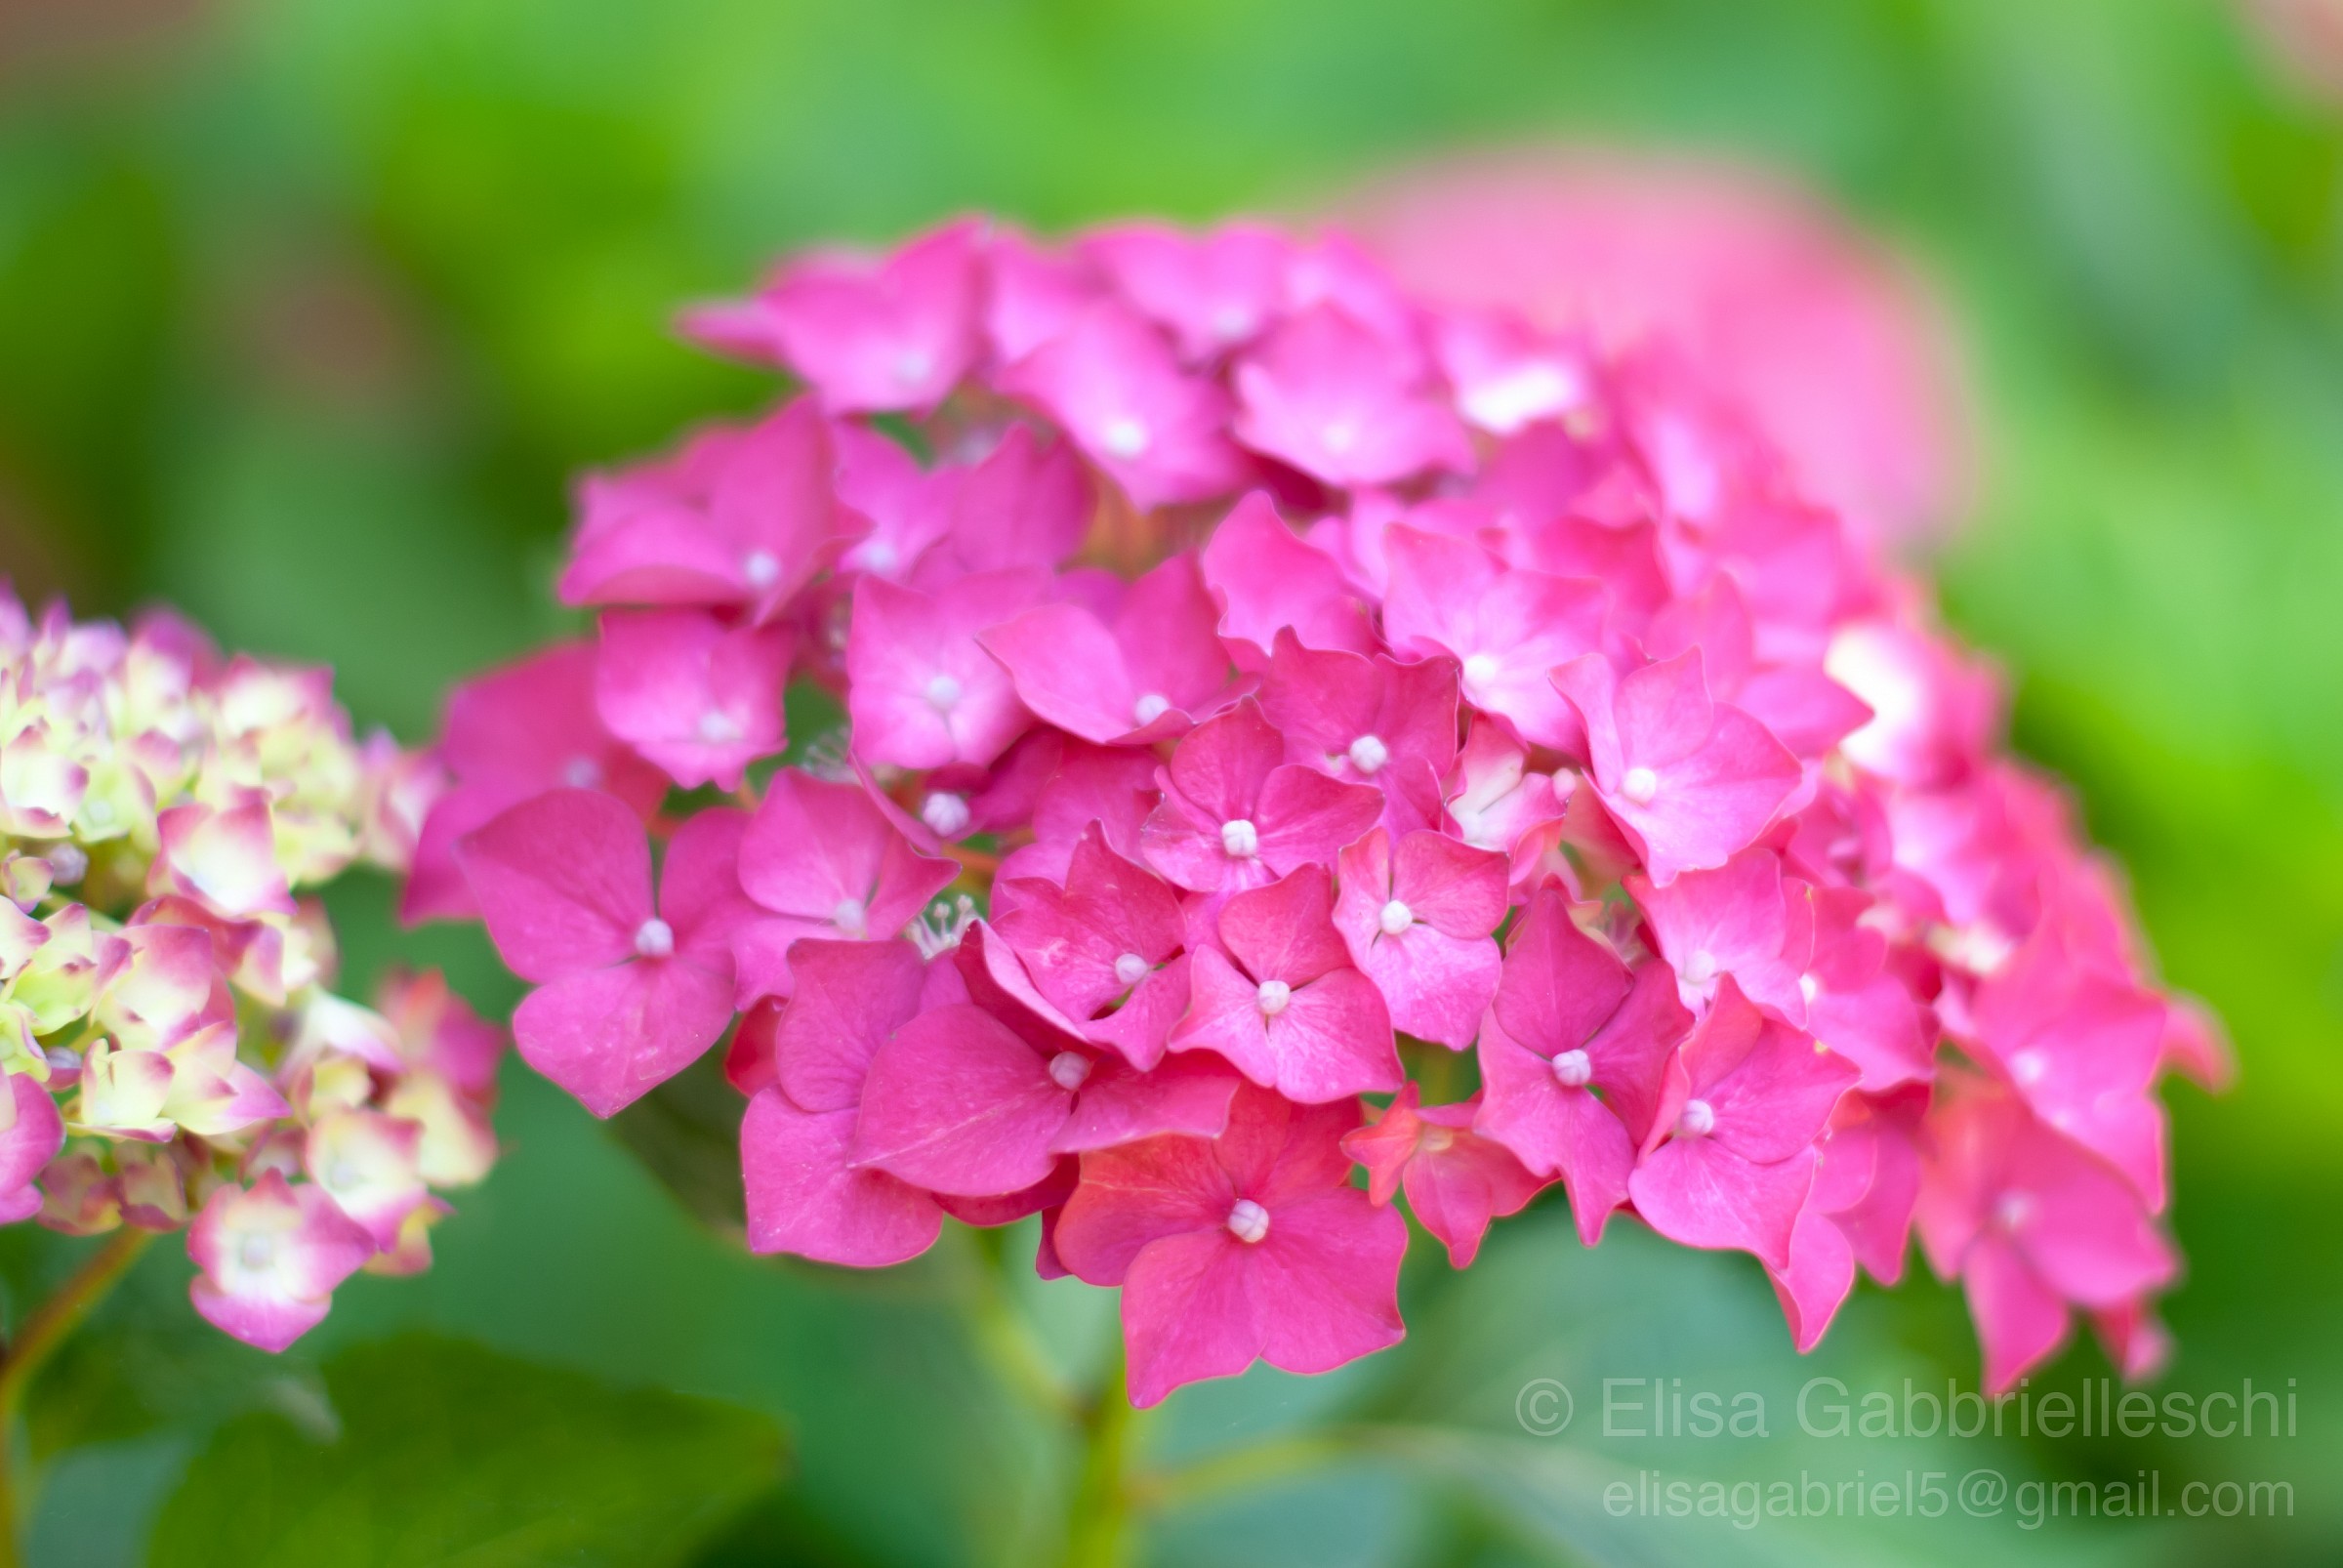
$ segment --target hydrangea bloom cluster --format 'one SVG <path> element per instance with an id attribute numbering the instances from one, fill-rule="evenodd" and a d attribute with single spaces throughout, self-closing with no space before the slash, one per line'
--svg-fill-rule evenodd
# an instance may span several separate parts
<path id="1" fill-rule="evenodd" d="M 715 1047 L 748 1102 L 741 1138 L 751 1246 L 858 1267 L 907 1260 L 960 1222 L 1044 1217 L 1039 1268 L 1119 1288 L 1133 1401 L 1261 1361 L 1314 1373 L 1397 1341 L 1406 1208 L 1464 1266 L 1490 1224 L 1559 1182 L 1587 1244 L 1622 1211 L 1685 1246 L 1747 1251 L 1773 1278 L 1799 1347 L 1819 1339 L 1861 1269 L 1894 1282 L 1915 1224 L 1931 1262 L 1965 1283 L 1996 1387 L 2058 1346 L 2079 1310 L 2135 1372 L 2158 1354 L 2151 1300 L 2171 1278 L 2159 1073 L 2220 1071 L 2219 1043 L 2198 1014 L 2157 994 L 2113 876 L 2081 844 L 2059 794 L 1998 749 L 1996 681 L 1935 628 L 1922 595 L 1795 488 L 1767 446 L 1661 348 L 1617 356 L 1502 312 L 1426 306 L 1342 237 L 1119 226 L 1053 247 L 971 221 L 877 257 L 820 255 L 787 264 L 754 298 L 688 316 L 700 343 L 794 373 L 802 390 L 760 420 L 703 431 L 671 456 L 587 479 L 560 597 L 599 614 L 597 631 L 460 689 L 441 753 L 455 783 L 424 824 L 408 914 L 477 917 L 531 992 L 514 1018 L 519 1052 L 599 1116 L 612 1114 Z M 833 693 L 843 724 L 792 738 L 781 699 L 795 681 Z"/>
<path id="2" fill-rule="evenodd" d="M 358 744 L 323 672 L 223 656 L 185 623 L 156 615 L 133 627 L 72 622 L 61 606 L 34 620 L 12 596 L 0 602 L 0 1221 L 32 1218 L 65 1233 L 186 1229 L 195 1308 L 229 1335 L 279 1350 L 324 1317 L 335 1286 L 358 1269 L 410 1273 L 430 1263 L 429 1226 L 446 1205 L 434 1192 L 480 1179 L 497 1152 L 488 1121 L 504 1032 L 475 1018 L 435 974 L 391 976 L 370 1010 L 333 994 L 337 950 L 314 888 L 359 859 L 403 870 L 436 780 L 433 767 L 379 736 Z"/>

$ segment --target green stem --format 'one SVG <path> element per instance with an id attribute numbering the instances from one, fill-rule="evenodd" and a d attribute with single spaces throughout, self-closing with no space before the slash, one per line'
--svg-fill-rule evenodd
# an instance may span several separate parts
<path id="1" fill-rule="evenodd" d="M 1068 1519 L 1065 1568 L 1118 1568 L 1126 1559 L 1132 1493 L 1126 1472 L 1134 1415 L 1129 1399 L 1121 1343 L 1118 1337 L 1110 1370 L 1082 1420 L 1082 1449 Z"/>
<path id="2" fill-rule="evenodd" d="M 1026 1316 L 1015 1307 L 1003 1278 L 996 1232 L 968 1229 L 969 1244 L 962 1258 L 962 1273 L 975 1344 L 998 1378 L 1042 1414 L 1068 1423 L 1079 1423 L 1085 1415 L 1080 1401 L 1059 1375 L 1039 1342 Z"/>
<path id="3" fill-rule="evenodd" d="M 62 1286 L 29 1313 L 21 1330 L 0 1352 L 0 1568 L 16 1568 L 20 1560 L 20 1529 L 13 1436 L 18 1414 L 30 1382 L 60 1346 L 123 1277 L 151 1239 L 151 1232 L 125 1224 L 108 1237 Z"/>
<path id="4" fill-rule="evenodd" d="M 1135 1506 L 1149 1511 L 1186 1506 L 1204 1498 L 1270 1484 L 1360 1453 L 1368 1436 L 1367 1428 L 1332 1427 L 1298 1434 L 1272 1438 L 1217 1453 L 1192 1463 L 1132 1477 L 1128 1490 Z"/>

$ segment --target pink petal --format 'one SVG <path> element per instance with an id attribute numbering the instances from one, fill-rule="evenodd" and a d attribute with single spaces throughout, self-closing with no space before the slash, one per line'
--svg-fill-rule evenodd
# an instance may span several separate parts
<path id="1" fill-rule="evenodd" d="M 633 954 L 637 930 L 653 916 L 650 859 L 642 826 L 633 811 L 613 797 L 583 789 L 550 791 L 506 811 L 459 843 L 457 852 L 501 957 L 515 973 L 537 984 L 616 963 Z"/>
<path id="2" fill-rule="evenodd" d="M 785 749 L 781 701 L 796 639 L 788 626 L 727 628 L 707 612 L 686 609 L 605 614 L 596 681 L 596 707 L 610 729 L 686 788 L 712 783 L 724 790 L 737 789 L 748 763 Z"/>
<path id="3" fill-rule="evenodd" d="M 1374 636 L 1337 564 L 1293 533 L 1266 493 L 1253 492 L 1237 503 L 1205 544 L 1201 557 L 1204 578 L 1222 609 L 1219 631 L 1247 669 L 1265 667 L 1278 631 L 1291 627 L 1304 647 L 1367 653 L 1374 648 Z"/>
<path id="4" fill-rule="evenodd" d="M 847 942 L 807 940 L 790 952 L 797 987 L 776 1026 L 773 1041 L 775 1082 L 795 1104 L 816 1114 L 851 1110 L 859 1103 L 871 1057 L 883 1043 L 920 1011 L 925 966 L 906 941 Z"/>
<path id="5" fill-rule="evenodd" d="M 862 1267 L 887 1266 L 921 1255 L 940 1232 L 941 1213 L 934 1199 L 884 1172 L 855 1168 L 847 1161 L 856 1119 L 852 1108 L 817 1113 L 801 1110 L 777 1091 L 768 1090 L 752 1098 L 741 1133 L 749 1247 L 756 1254 L 790 1253 L 826 1262 Z"/>
<path id="6" fill-rule="evenodd" d="M 594 1115 L 609 1117 L 692 1062 L 716 1041 L 734 1015 L 730 981 L 678 959 L 644 960 L 565 975 L 531 993 L 514 1013 L 515 1047 L 530 1065 L 577 1097 Z"/>
<path id="7" fill-rule="evenodd" d="M 1048 1176 L 1053 1162 L 1052 1141 L 1066 1123 L 1073 1097 L 1048 1073 L 1048 1059 L 974 1006 L 955 1006 L 921 1014 L 900 1028 L 871 1057 L 854 1142 L 854 1160 L 930 1190 L 974 1196 L 1016 1191 Z"/>

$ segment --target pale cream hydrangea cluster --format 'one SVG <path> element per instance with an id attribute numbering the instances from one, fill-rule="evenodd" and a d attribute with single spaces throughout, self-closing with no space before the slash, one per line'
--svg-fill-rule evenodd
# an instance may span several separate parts
<path id="1" fill-rule="evenodd" d="M 473 1015 L 436 974 L 391 976 L 369 1009 L 334 993 L 338 950 L 315 889 L 356 863 L 403 870 L 437 782 L 436 764 L 378 734 L 360 743 L 333 697 L 330 672 L 223 655 L 180 619 L 76 623 L 59 606 L 35 619 L 13 597 L 0 597 L 0 1054 L 10 1093 L 0 1098 L 0 1220 L 33 1218 L 67 1233 L 189 1227 L 196 1306 L 231 1335 L 277 1349 L 322 1318 L 333 1287 L 358 1267 L 404 1273 L 426 1266 L 438 1191 L 480 1180 L 496 1156 L 489 1117 L 503 1035 Z"/>

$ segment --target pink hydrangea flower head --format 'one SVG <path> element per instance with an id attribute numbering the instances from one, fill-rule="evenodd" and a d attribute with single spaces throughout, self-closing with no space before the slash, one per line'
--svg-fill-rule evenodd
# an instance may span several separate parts
<path id="1" fill-rule="evenodd" d="M 1218 617 L 1192 556 L 1182 554 L 1163 563 L 1132 584 L 1112 623 L 1080 604 L 1061 600 L 1042 603 L 980 635 L 981 645 L 1008 671 L 1018 697 L 1038 719 L 1097 744 L 1145 744 L 1182 733 L 1216 705 L 1228 682 L 1228 660 L 1217 636 Z"/>
<path id="2" fill-rule="evenodd" d="M 1084 1155 L 1081 1179 L 1053 1229 L 1055 1252 L 1074 1274 L 1094 1285 L 1121 1285 L 1130 1400 L 1141 1407 L 1156 1404 L 1180 1383 L 1240 1373 L 1258 1358 L 1291 1372 L 1318 1373 L 1397 1342 L 1405 1335 L 1396 1302 L 1397 1275 L 1407 1243 L 1406 1221 L 1351 1185 L 1340 1139 L 1359 1120 L 1355 1101 L 1298 1106 L 1264 1090 L 1245 1088 L 1231 1103 L 1227 1130 L 1214 1139 L 1167 1135 Z"/>
<path id="3" fill-rule="evenodd" d="M 1184 361 L 1204 365 L 1251 342 L 1280 313 L 1286 302 L 1291 244 L 1280 232 L 1259 224 L 1237 222 L 1196 236 L 1165 225 L 1138 223 L 1111 227 L 1084 237 L 1078 249 L 1144 314 L 1172 334 Z"/>
<path id="4" fill-rule="evenodd" d="M 1320 304 L 1288 317 L 1241 359 L 1234 376 L 1240 405 L 1233 429 L 1240 441 L 1333 486 L 1390 484 L 1429 470 L 1460 471 L 1472 465 L 1471 444 L 1455 411 L 1426 384 L 1426 366 L 1332 304 Z"/>
<path id="5" fill-rule="evenodd" d="M 986 763 L 998 757 L 1031 721 L 1008 673 L 978 640 L 981 633 L 1013 617 L 1036 598 L 1042 585 L 1038 572 L 1010 570 L 969 576 L 932 596 L 868 576 L 856 586 L 848 646 L 849 708 L 857 753 L 868 761 L 923 769 L 952 763 Z"/>
<path id="6" fill-rule="evenodd" d="M 649 851 L 640 826 L 623 805 L 600 793 L 561 789 L 516 806 L 464 840 L 458 849 L 491 936 L 509 967 L 538 986 L 514 1014 L 514 1039 L 523 1057 L 599 1116 L 610 1116 L 687 1065 L 713 1044 L 733 1017 L 732 934 L 756 914 L 740 890 L 737 869 L 746 813 L 707 812 L 689 819 L 668 849 L 659 898 L 654 902 Z"/>

